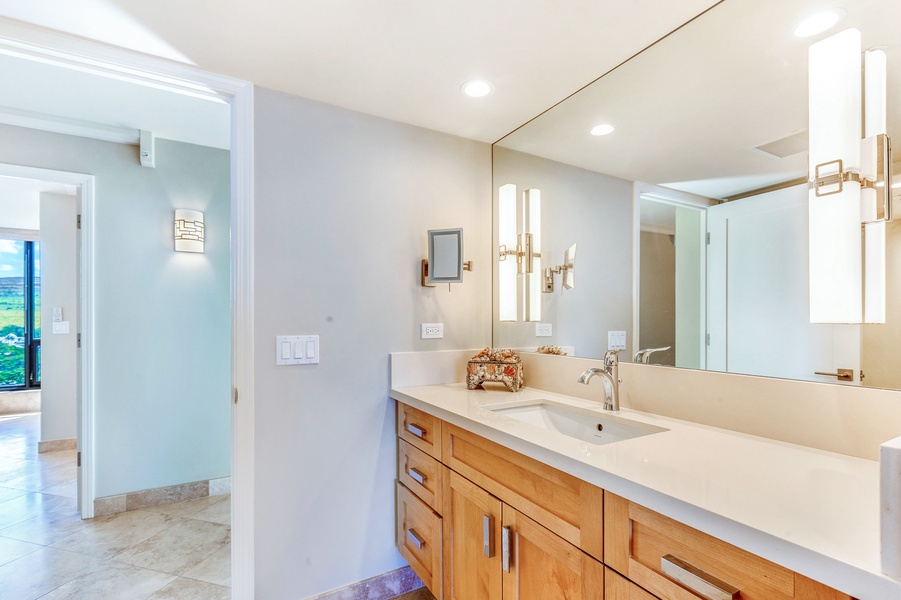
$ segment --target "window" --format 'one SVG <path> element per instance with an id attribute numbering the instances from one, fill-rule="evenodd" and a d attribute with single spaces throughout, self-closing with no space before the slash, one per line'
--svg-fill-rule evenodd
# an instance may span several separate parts
<path id="1" fill-rule="evenodd" d="M 40 242 L 0 239 L 0 389 L 23 389 L 40 387 Z"/>

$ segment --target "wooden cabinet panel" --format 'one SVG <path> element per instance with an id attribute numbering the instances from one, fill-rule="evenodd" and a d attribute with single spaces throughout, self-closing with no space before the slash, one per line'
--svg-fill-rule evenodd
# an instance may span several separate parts
<path id="1" fill-rule="evenodd" d="M 399 437 L 436 459 L 441 460 L 441 420 L 420 410 L 398 402 L 397 407 L 397 431 Z"/>
<path id="2" fill-rule="evenodd" d="M 659 600 L 648 592 L 612 570 L 607 568 L 605 572 L 605 600 Z"/>
<path id="3" fill-rule="evenodd" d="M 573 600 L 604 600 L 603 566 L 585 553 L 511 507 L 504 505 L 504 527 L 509 529 L 510 543 L 510 558 L 509 571 L 503 572 L 504 600 L 545 600 L 550 598 Z"/>
<path id="4" fill-rule="evenodd" d="M 502 599 L 501 560 L 501 501 L 458 474 L 448 470 L 445 507 L 445 529 L 446 551 L 444 559 L 444 594 L 450 600 L 498 600 Z"/>
<path id="5" fill-rule="evenodd" d="M 442 566 L 443 544 L 442 518 L 433 512 L 430 508 L 399 482 L 396 485 L 396 541 L 399 552 L 410 565 L 426 586 L 438 600 L 442 600 Z"/>
<path id="6" fill-rule="evenodd" d="M 849 600 L 847 595 L 834 596 L 822 595 L 835 591 L 808 580 L 796 584 L 799 576 L 790 570 L 607 492 L 605 496 L 605 517 L 607 538 L 605 548 L 607 564 L 647 590 L 665 600 L 696 600 L 701 596 L 690 591 L 694 583 L 676 583 L 675 576 L 663 573 L 662 557 L 672 557 L 698 570 L 707 578 L 713 578 L 740 590 L 741 600 L 816 600 L 820 598 Z"/>
<path id="7" fill-rule="evenodd" d="M 440 514 L 443 510 L 442 482 L 441 469 L 444 468 L 440 462 L 413 446 L 402 440 L 398 440 L 398 480 L 428 505 L 431 509 Z"/>
<path id="8" fill-rule="evenodd" d="M 603 561 L 603 490 L 547 465 L 445 422 L 443 432 L 443 462 L 448 466 L 574 545 L 598 559 Z"/>

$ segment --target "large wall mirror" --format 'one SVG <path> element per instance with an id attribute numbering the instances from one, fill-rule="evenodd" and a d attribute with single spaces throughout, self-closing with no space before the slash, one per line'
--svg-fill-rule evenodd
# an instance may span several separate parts
<path id="1" fill-rule="evenodd" d="M 494 345 L 528 349 L 553 344 L 576 356 L 602 357 L 618 331 L 627 333 L 621 359 L 684 367 L 835 383 L 840 369 L 852 372 L 846 384 L 901 389 L 901 218 L 887 224 L 887 311 L 885 324 L 845 325 L 810 324 L 808 308 L 808 49 L 811 44 L 850 27 L 861 30 L 863 49 L 884 47 L 888 65 L 888 133 L 895 142 L 895 156 L 901 157 L 901 4 L 895 0 L 787 0 L 762 7 L 754 0 L 726 0 L 494 144 L 495 260 L 500 260 L 498 230 L 500 187 L 540 196 L 540 235 L 530 250 L 539 257 L 532 272 L 520 266 L 519 303 L 531 309 L 500 312 L 498 276 L 494 288 Z M 545 269 L 559 266 L 571 245 L 578 244 L 576 285 L 535 296 Z M 828 31 L 808 37 L 795 36 L 795 26 L 809 16 L 826 9 L 837 10 L 842 19 Z M 613 125 L 606 135 L 592 135 L 593 127 Z"/>

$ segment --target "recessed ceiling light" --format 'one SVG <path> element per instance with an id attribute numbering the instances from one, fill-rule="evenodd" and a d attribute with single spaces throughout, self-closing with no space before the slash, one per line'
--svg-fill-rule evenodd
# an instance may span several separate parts
<path id="1" fill-rule="evenodd" d="M 844 15 L 843 11 L 837 10 L 824 12 L 815 14 L 798 23 L 793 30 L 795 36 L 804 38 L 814 36 L 827 30 L 834 26 Z"/>
<path id="2" fill-rule="evenodd" d="M 477 98 L 487 96 L 493 91 L 493 87 L 490 82 L 483 80 L 472 80 L 465 83 L 461 88 L 463 93 L 467 96 Z"/>
<path id="3" fill-rule="evenodd" d="M 602 136 L 607 135 L 611 133 L 615 130 L 614 126 L 610 124 L 601 124 L 594 127 L 590 130 L 591 135 L 598 136 Z"/>

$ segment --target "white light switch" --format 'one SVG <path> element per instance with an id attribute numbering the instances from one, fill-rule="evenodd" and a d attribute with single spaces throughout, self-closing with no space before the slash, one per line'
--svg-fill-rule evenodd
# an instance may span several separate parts
<path id="1" fill-rule="evenodd" d="M 53 307 L 52 312 L 52 322 L 63 322 L 63 311 L 62 307 Z"/>
<path id="2" fill-rule="evenodd" d="M 626 331 L 608 331 L 608 350 L 626 350 Z"/>
<path id="3" fill-rule="evenodd" d="M 307 364 L 319 364 L 319 335 L 306 335 L 304 336 L 277 336 L 276 341 L 276 366 Z"/>

